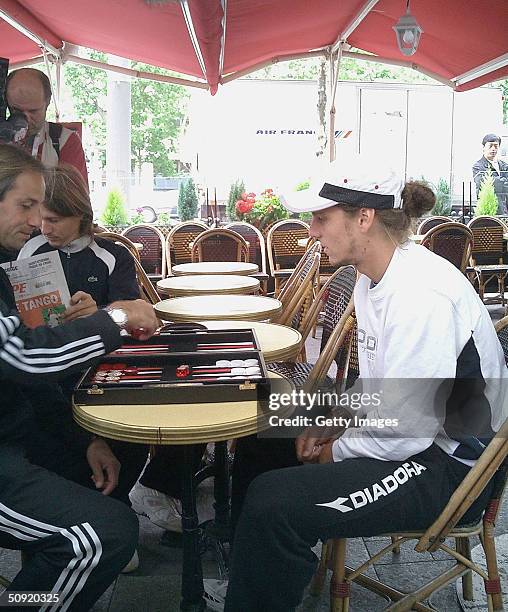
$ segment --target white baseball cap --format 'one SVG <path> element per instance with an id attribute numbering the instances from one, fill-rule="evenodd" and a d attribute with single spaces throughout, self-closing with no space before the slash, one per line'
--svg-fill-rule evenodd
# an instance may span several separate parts
<path id="1" fill-rule="evenodd" d="M 287 209 L 293 213 L 314 212 L 338 205 L 343 204 L 351 206 L 379 209 L 396 209 L 402 207 L 401 194 L 405 184 L 403 177 L 399 175 L 391 168 L 382 168 L 379 160 L 372 160 L 358 155 L 348 160 L 337 160 L 329 164 L 319 178 L 312 181 L 309 189 L 289 194 L 282 197 L 282 202 Z"/>

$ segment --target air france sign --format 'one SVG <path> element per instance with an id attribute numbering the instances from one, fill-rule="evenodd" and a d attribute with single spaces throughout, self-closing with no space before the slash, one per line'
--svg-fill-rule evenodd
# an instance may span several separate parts
<path id="1" fill-rule="evenodd" d="M 257 135 L 267 135 L 272 136 L 277 135 L 286 136 L 290 136 L 294 135 L 299 136 L 316 136 L 316 130 L 310 129 L 257 129 L 255 133 Z M 346 139 L 352 134 L 352 130 L 335 130 L 335 139 Z"/>

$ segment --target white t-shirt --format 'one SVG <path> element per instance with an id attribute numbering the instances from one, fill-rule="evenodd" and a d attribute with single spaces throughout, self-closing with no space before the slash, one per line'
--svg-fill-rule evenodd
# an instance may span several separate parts
<path id="1" fill-rule="evenodd" d="M 466 277 L 450 263 L 420 245 L 406 243 L 395 250 L 393 257 L 381 281 L 375 287 L 367 276 L 360 276 L 354 292 L 355 307 L 358 326 L 358 347 L 361 391 L 367 394 L 365 404 L 355 413 L 361 418 L 367 418 L 360 427 L 348 429 L 333 445 L 334 461 L 357 457 L 370 457 L 382 460 L 404 460 L 428 448 L 435 441 L 446 453 L 471 466 L 479 453 L 475 453 L 499 428 L 508 415 L 508 372 L 503 353 L 488 312 Z"/>

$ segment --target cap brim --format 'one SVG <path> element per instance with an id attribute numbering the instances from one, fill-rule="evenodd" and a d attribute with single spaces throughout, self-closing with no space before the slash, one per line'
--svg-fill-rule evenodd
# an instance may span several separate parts
<path id="1" fill-rule="evenodd" d="M 323 185 L 321 184 L 318 189 L 311 187 L 311 188 L 289 194 L 281 197 L 282 204 L 292 213 L 317 212 L 337 205 L 337 202 L 319 196 L 319 191 Z"/>

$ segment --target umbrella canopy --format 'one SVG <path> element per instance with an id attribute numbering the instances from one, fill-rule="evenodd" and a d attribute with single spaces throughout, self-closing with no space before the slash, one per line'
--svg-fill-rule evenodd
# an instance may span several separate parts
<path id="1" fill-rule="evenodd" d="M 465 90 L 508 76 L 508 1 L 501 0 L 412 0 L 410 7 L 423 32 L 417 51 L 410 57 L 403 56 L 398 48 L 393 27 L 406 9 L 406 0 L 110 0 L 0 0 L 0 56 L 7 57 L 13 65 L 40 56 L 42 45 L 52 54 L 65 58 L 65 43 L 83 46 L 169 69 L 194 78 L 194 84 L 208 86 L 213 95 L 219 85 L 251 71 L 268 62 L 287 59 L 296 56 L 334 51 L 340 46 L 347 56 L 353 48 L 379 57 L 380 61 L 405 64 L 446 82 L 457 90 Z"/>

